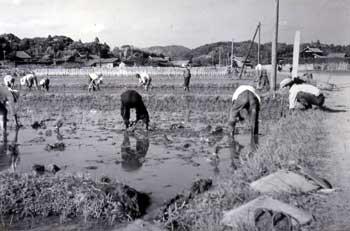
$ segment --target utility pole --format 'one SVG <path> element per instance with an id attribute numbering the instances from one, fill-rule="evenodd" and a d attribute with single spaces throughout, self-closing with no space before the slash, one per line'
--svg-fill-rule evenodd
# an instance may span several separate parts
<path id="1" fill-rule="evenodd" d="M 231 51 L 231 59 L 230 66 L 231 64 L 230 68 L 233 68 L 233 51 L 234 41 L 232 38 Z"/>
<path id="2" fill-rule="evenodd" d="M 271 82 L 271 91 L 274 93 L 276 90 L 277 69 L 277 54 L 278 36 L 279 17 L 279 0 L 274 0 L 275 2 L 275 23 L 273 36 L 271 58 L 272 69 Z"/>
<path id="3" fill-rule="evenodd" d="M 260 63 L 260 51 L 261 37 L 261 22 L 259 22 L 258 28 L 259 26 L 258 37 L 258 61 L 257 61 L 259 65 Z"/>

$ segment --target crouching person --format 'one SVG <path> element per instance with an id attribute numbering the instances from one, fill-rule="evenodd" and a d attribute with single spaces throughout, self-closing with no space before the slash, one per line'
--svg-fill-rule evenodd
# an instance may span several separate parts
<path id="1" fill-rule="evenodd" d="M 32 87 L 35 86 L 37 90 L 38 88 L 38 83 L 36 75 L 34 73 L 31 73 L 27 74 L 20 79 L 20 84 L 21 86 L 25 86 L 25 85 L 31 90 Z"/>
<path id="2" fill-rule="evenodd" d="M 8 110 L 10 110 L 14 117 L 16 125 L 17 129 L 18 128 L 22 125 L 20 125 L 17 113 L 17 104 L 19 97 L 19 92 L 15 90 L 9 89 L 6 87 L 0 87 L 0 113 L 1 121 L 0 121 L 3 131 L 3 137 L 4 141 L 7 141 L 7 120 Z"/>
<path id="3" fill-rule="evenodd" d="M 49 90 L 50 80 L 48 78 L 44 78 L 40 80 L 39 85 L 39 86 L 48 92 Z"/>
<path id="4" fill-rule="evenodd" d="M 302 109 L 311 109 L 312 105 L 320 107 L 322 110 L 325 100 L 325 98 L 321 91 L 316 87 L 312 85 L 304 83 L 298 84 L 292 79 L 284 79 L 280 84 L 280 89 L 282 90 L 286 88 L 289 88 L 289 109 L 294 109 L 298 108 L 298 102 L 302 107 Z"/>
<path id="5" fill-rule="evenodd" d="M 101 73 L 99 74 L 94 73 L 90 73 L 89 76 L 89 82 L 88 91 L 90 92 L 91 90 L 96 91 L 96 90 L 100 90 L 100 84 L 104 83 L 103 82 L 103 78 Z"/>
<path id="6" fill-rule="evenodd" d="M 9 74 L 4 77 L 4 82 L 5 86 L 9 87 L 7 88 L 13 89 L 15 84 L 15 78 L 11 75 Z"/>
<path id="7" fill-rule="evenodd" d="M 147 91 L 148 91 L 152 81 L 152 78 L 147 73 L 143 72 L 144 73 L 138 73 L 136 74 L 136 78 L 138 78 L 140 86 L 141 85 L 145 87 L 143 88 Z"/>
<path id="8" fill-rule="evenodd" d="M 243 109 L 247 110 L 250 122 L 251 134 L 252 139 L 258 135 L 259 119 L 259 115 L 261 100 L 259 96 L 255 91 L 254 87 L 246 85 L 240 85 L 236 90 L 233 95 L 232 100 L 232 104 L 230 116 L 230 125 L 232 129 L 232 137 L 234 137 L 236 123 L 243 120 L 241 113 Z"/>
<path id="9" fill-rule="evenodd" d="M 133 123 L 137 123 L 140 120 L 142 120 L 146 126 L 146 130 L 148 130 L 149 122 L 149 115 L 145 105 L 144 104 L 142 98 L 142 96 L 134 90 L 128 90 L 121 94 L 121 115 L 123 119 L 126 129 L 131 125 L 129 119 L 130 121 L 130 110 L 131 108 L 135 108 L 136 112 L 136 121 Z"/>

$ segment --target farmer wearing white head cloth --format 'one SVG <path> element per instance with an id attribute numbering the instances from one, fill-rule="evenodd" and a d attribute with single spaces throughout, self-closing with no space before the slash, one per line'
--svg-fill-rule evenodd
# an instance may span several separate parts
<path id="1" fill-rule="evenodd" d="M 316 87 L 312 85 L 301 82 L 297 84 L 298 78 L 294 79 L 288 78 L 283 80 L 282 80 L 280 84 L 280 88 L 281 90 L 289 87 L 289 109 L 293 109 L 297 108 L 297 104 L 299 103 L 305 108 L 303 109 L 308 109 L 312 108 L 312 105 L 318 106 L 318 107 L 322 108 L 325 100 L 325 98 L 321 91 Z"/>
<path id="2" fill-rule="evenodd" d="M 89 82 L 88 91 L 90 92 L 91 90 L 96 91 L 96 90 L 100 90 L 100 84 L 104 83 L 103 82 L 103 78 L 101 73 L 98 74 L 94 73 L 90 73 L 89 76 Z"/>
<path id="3" fill-rule="evenodd" d="M 246 109 L 250 118 L 251 134 L 251 138 L 258 135 L 258 121 L 261 102 L 259 95 L 255 91 L 254 87 L 247 85 L 242 85 L 237 88 L 232 97 L 232 104 L 230 116 L 230 125 L 232 129 L 232 138 L 234 135 L 236 122 L 244 120 L 240 113 L 244 109 Z"/>
<path id="4" fill-rule="evenodd" d="M 149 74 L 145 72 L 140 72 L 142 73 L 136 73 L 136 78 L 138 78 L 140 86 L 141 85 L 145 87 L 144 88 L 147 92 L 151 84 L 152 80 L 152 79 L 149 75 Z"/>

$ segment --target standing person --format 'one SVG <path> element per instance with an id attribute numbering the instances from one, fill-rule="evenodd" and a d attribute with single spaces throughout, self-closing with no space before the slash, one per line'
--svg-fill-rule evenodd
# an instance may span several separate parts
<path id="1" fill-rule="evenodd" d="M 312 85 L 304 83 L 298 84 L 296 84 L 294 80 L 289 78 L 281 81 L 280 85 L 280 89 L 283 89 L 289 87 L 289 109 L 294 109 L 298 108 L 298 103 L 302 105 L 304 109 L 311 109 L 313 104 L 314 105 L 320 107 L 322 110 L 325 99 L 325 98 L 321 91 L 316 87 Z"/>
<path id="2" fill-rule="evenodd" d="M 259 96 L 255 91 L 254 87 L 247 85 L 242 85 L 237 88 L 232 97 L 232 104 L 230 116 L 230 125 L 232 129 L 232 137 L 234 137 L 236 122 L 244 120 L 241 114 L 242 110 L 246 109 L 250 118 L 251 136 L 252 139 L 258 135 L 258 129 L 259 125 L 258 122 L 261 100 Z"/>
<path id="3" fill-rule="evenodd" d="M 136 78 L 138 78 L 140 86 L 141 85 L 145 87 L 143 88 L 147 91 L 148 91 L 152 81 L 152 79 L 149 75 L 148 73 L 144 72 L 140 73 L 136 73 Z"/>
<path id="4" fill-rule="evenodd" d="M 185 67 L 184 75 L 183 73 L 184 79 L 184 89 L 185 91 L 189 91 L 189 87 L 191 76 L 190 67 L 191 66 L 187 65 Z"/>
<path id="5" fill-rule="evenodd" d="M 261 69 L 260 74 L 257 79 L 257 89 L 260 90 L 264 90 L 268 91 L 270 88 L 269 78 L 267 72 L 267 70 L 265 69 Z"/>
<path id="6" fill-rule="evenodd" d="M 103 83 L 103 78 L 101 73 L 97 74 L 95 73 L 91 73 L 87 75 L 89 76 L 89 82 L 88 91 L 90 92 L 91 90 L 96 91 L 96 90 L 100 90 L 100 86 L 99 85 Z"/>

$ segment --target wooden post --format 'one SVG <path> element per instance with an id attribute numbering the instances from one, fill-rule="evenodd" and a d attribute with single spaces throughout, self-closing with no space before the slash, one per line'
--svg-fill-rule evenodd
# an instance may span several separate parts
<path id="1" fill-rule="evenodd" d="M 296 31 L 295 36 L 293 50 L 293 56 L 292 73 L 292 78 L 294 78 L 298 77 L 298 73 L 299 59 L 300 41 L 300 31 Z"/>
<path id="2" fill-rule="evenodd" d="M 245 59 L 244 58 L 244 63 L 243 63 L 239 77 L 240 80 L 241 78 L 241 77 L 243 73 L 245 65 L 245 64 L 247 61 L 250 54 L 250 52 L 253 46 L 255 39 L 256 36 L 259 28 L 259 24 L 256 29 L 249 47 L 247 55 Z"/>
<path id="3" fill-rule="evenodd" d="M 271 58 L 272 69 L 271 82 L 271 91 L 274 93 L 276 90 L 277 69 L 277 52 L 278 38 L 278 34 L 279 16 L 279 0 L 274 0 L 275 2 L 275 23 L 273 36 Z"/>
<path id="4" fill-rule="evenodd" d="M 259 26 L 257 27 L 259 27 L 258 36 L 258 58 L 257 61 L 259 65 L 260 63 L 260 51 L 261 37 L 261 22 L 259 22 Z"/>

